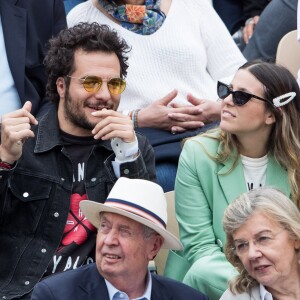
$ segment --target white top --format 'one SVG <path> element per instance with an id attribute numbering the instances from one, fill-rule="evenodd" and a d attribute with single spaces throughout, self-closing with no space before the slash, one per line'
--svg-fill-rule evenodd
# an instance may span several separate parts
<path id="1" fill-rule="evenodd" d="M 1 121 L 1 116 L 6 113 L 13 111 L 21 107 L 21 102 L 17 91 L 15 85 L 7 59 L 7 55 L 6 51 L 2 25 L 1 16 L 0 17 L 0 51 L 1 55 L 0 62 L 0 79 L 1 77 L 0 84 L 0 123 Z"/>
<path id="2" fill-rule="evenodd" d="M 256 286 L 252 288 L 251 288 L 249 292 L 244 292 L 240 294 L 232 294 L 230 290 L 228 289 L 225 291 L 220 299 L 221 300 L 273 300 L 273 298 L 270 292 L 268 292 L 262 284 L 260 284 Z"/>
<path id="3" fill-rule="evenodd" d="M 187 104 L 186 95 L 190 93 L 199 98 L 217 100 L 216 86 L 217 80 L 231 76 L 246 61 L 232 39 L 227 29 L 208 1 L 198 0 L 173 0 L 166 18 L 161 28 L 151 35 L 140 35 L 132 32 L 115 23 L 107 17 L 93 5 L 92 0 L 88 0 L 74 7 L 67 16 L 68 27 L 70 27 L 80 22 L 96 22 L 108 25 L 117 30 L 132 48 L 130 55 L 126 89 L 122 95 L 119 110 L 130 110 L 145 107 L 153 101 L 161 98 L 175 88 L 180 92 L 175 101 Z"/>
<path id="4" fill-rule="evenodd" d="M 120 171 L 120 167 L 122 163 L 125 163 L 135 161 L 138 157 L 138 141 L 136 135 L 135 136 L 135 141 L 130 143 L 125 142 L 120 138 L 112 138 L 111 141 L 111 146 L 116 156 L 114 161 L 112 161 L 112 165 L 116 176 L 118 178 L 121 176 Z"/>
<path id="5" fill-rule="evenodd" d="M 259 287 L 260 289 L 260 296 L 261 300 L 273 300 L 272 294 L 266 290 L 264 286 L 261 283 Z"/>
<path id="6" fill-rule="evenodd" d="M 258 158 L 251 158 L 241 155 L 240 155 L 243 166 L 245 179 L 248 192 L 249 191 L 264 186 L 266 181 L 266 174 L 268 162 L 268 158 L 266 154 L 264 157 Z"/>

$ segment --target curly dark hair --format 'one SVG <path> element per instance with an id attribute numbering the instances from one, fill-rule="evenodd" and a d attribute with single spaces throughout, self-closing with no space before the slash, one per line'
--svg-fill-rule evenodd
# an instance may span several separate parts
<path id="1" fill-rule="evenodd" d="M 96 22 L 92 23 L 86 23 L 82 22 L 74 26 L 74 27 L 62 30 L 57 36 L 49 40 L 49 49 L 44 61 L 45 66 L 48 74 L 48 80 L 46 88 L 46 92 L 51 101 L 58 103 L 59 99 L 59 95 L 57 91 L 56 82 L 59 77 L 63 77 L 74 72 L 74 54 L 76 50 L 81 49 L 87 52 L 101 51 L 107 53 L 115 53 L 119 59 L 121 70 L 121 75 L 123 79 L 127 74 L 127 70 L 128 66 L 127 62 L 128 58 L 126 54 L 131 50 L 126 41 L 118 36 L 117 32 L 106 25 L 100 25 Z M 69 81 L 67 77 L 66 82 L 67 86 L 69 85 Z"/>

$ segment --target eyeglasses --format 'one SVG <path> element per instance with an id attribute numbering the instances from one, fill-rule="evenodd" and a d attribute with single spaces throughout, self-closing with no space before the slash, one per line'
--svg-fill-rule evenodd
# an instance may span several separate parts
<path id="1" fill-rule="evenodd" d="M 251 98 L 255 98 L 263 101 L 271 103 L 271 102 L 267 100 L 252 94 L 242 91 L 234 91 L 227 85 L 226 84 L 219 81 L 218 80 L 217 87 L 217 93 L 220 99 L 224 100 L 227 97 L 231 94 L 232 94 L 233 102 L 235 105 L 240 106 L 245 105 Z"/>
<path id="2" fill-rule="evenodd" d="M 91 76 L 89 75 L 83 78 L 79 78 L 68 75 L 67 76 L 67 77 L 80 80 L 82 83 L 85 90 L 90 93 L 94 93 L 98 91 L 101 87 L 103 82 L 106 81 L 107 83 L 108 89 L 110 93 L 114 95 L 118 95 L 122 93 L 125 90 L 126 86 L 126 82 L 125 80 L 121 78 L 117 78 L 103 79 L 99 77 L 95 76 Z"/>
<path id="3" fill-rule="evenodd" d="M 278 235 L 283 232 L 285 231 L 283 230 L 282 230 L 275 234 L 274 234 L 270 232 L 263 233 L 258 236 L 254 239 L 253 238 L 252 242 L 258 249 L 262 251 L 267 248 L 270 248 L 276 237 Z M 237 256 L 241 257 L 245 255 L 249 252 L 250 243 L 249 241 L 241 240 L 235 240 L 234 242 L 234 246 L 232 249 Z"/>

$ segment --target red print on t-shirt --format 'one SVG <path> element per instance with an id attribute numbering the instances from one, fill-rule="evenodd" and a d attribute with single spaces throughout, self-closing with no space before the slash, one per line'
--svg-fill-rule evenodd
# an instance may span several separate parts
<path id="1" fill-rule="evenodd" d="M 80 209 L 79 204 L 82 200 L 87 200 L 87 195 L 72 194 L 70 200 L 70 210 L 61 243 L 61 248 L 62 248 L 74 242 L 79 245 L 83 244 L 87 240 L 88 231 L 96 231 L 96 229 L 85 217 Z"/>

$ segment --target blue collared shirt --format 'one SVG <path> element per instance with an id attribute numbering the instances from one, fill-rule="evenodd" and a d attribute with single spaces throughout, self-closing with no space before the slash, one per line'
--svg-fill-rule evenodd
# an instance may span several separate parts
<path id="1" fill-rule="evenodd" d="M 113 286 L 110 282 L 105 279 L 105 280 L 109 295 L 109 299 L 112 300 L 129 300 L 129 298 L 127 294 L 126 293 L 119 290 Z M 135 300 L 149 300 L 151 299 L 152 281 L 151 275 L 149 271 L 148 270 L 147 279 L 147 283 L 146 288 L 143 294 L 139 297 L 135 298 Z"/>
<path id="2" fill-rule="evenodd" d="M 11 72 L 8 62 L 4 39 L 1 18 L 0 14 L 0 51 L 1 55 L 0 74 L 0 79 L 1 77 L 0 84 L 0 123 L 1 121 L 1 116 L 6 113 L 19 109 L 21 106 L 21 102 L 17 91 L 15 85 Z"/>

